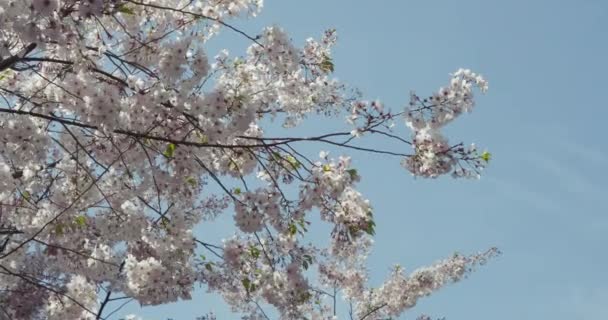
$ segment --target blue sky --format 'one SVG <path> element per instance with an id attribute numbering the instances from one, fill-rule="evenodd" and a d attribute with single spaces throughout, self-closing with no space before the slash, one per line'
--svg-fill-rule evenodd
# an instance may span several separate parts
<path id="1" fill-rule="evenodd" d="M 253 34 L 266 25 L 277 24 L 289 31 L 297 44 L 331 26 L 338 29 L 339 42 L 335 50 L 336 75 L 340 80 L 360 89 L 368 99 L 380 99 L 395 111 L 406 105 L 410 89 L 426 95 L 447 82 L 449 73 L 463 66 L 481 73 L 490 81 L 490 92 L 479 98 L 476 110 L 450 125 L 448 131 L 452 142 L 472 142 L 491 151 L 494 159 L 480 181 L 469 181 L 446 178 L 435 180 L 414 179 L 400 167 L 397 159 L 350 152 L 363 179 L 359 187 L 372 202 L 378 222 L 375 247 L 369 261 L 373 283 L 379 283 L 387 274 L 389 265 L 400 263 L 410 270 L 448 256 L 454 252 L 473 253 L 497 245 L 504 253 L 463 281 L 423 300 L 402 319 L 413 319 L 420 313 L 451 319 L 481 320 L 544 319 L 560 320 L 608 319 L 608 258 L 605 247 L 608 242 L 608 183 L 608 144 L 603 127 L 608 116 L 605 94 L 608 90 L 608 2 L 591 0 L 529 1 L 426 0 L 390 1 L 318 0 L 267 0 L 261 17 L 251 21 L 240 21 L 235 24 Z M 132 303 L 116 315 L 136 313 L 147 319 L 191 319 L 210 310 L 216 311 L 222 319 L 233 319 L 219 299 L 198 290 L 193 301 L 168 306 L 139 308 Z M 226 31 L 214 46 L 229 46 L 234 54 L 240 54 L 248 42 Z M 229 217 L 201 230 L 211 238 L 230 234 L 232 221 Z M 340 117 L 327 123 L 327 129 L 344 127 Z M 299 132 L 316 132 L 317 127 L 305 124 Z M 410 135 L 401 124 L 398 133 Z M 309 146 L 306 150 L 317 151 L 322 146 Z"/>

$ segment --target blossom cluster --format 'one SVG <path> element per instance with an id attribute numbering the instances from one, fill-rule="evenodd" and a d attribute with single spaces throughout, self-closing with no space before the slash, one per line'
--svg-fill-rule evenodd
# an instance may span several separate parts
<path id="1" fill-rule="evenodd" d="M 488 87 L 487 81 L 481 76 L 468 69 L 460 69 L 452 75 L 449 86 L 440 88 L 435 94 L 423 99 L 414 93 L 411 93 L 409 107 L 405 115 L 407 125 L 413 132 L 412 146 L 415 151 L 414 155 L 403 160 L 402 165 L 416 176 L 435 177 L 453 172 L 455 176 L 478 176 L 479 170 L 483 169 L 485 163 L 481 159 L 476 153 L 474 147 L 466 151 L 461 145 L 455 147 L 450 145 L 441 131 L 442 127 L 449 123 L 465 112 L 471 112 L 474 105 L 473 87 L 478 87 L 482 92 L 486 92 Z M 474 162 L 472 170 L 464 168 L 459 162 Z"/>
<path id="2" fill-rule="evenodd" d="M 298 45 L 281 26 L 269 26 L 252 35 L 232 25 L 235 18 L 256 16 L 262 8 L 262 0 L 0 0 L 0 231 L 0 316 L 15 319 L 102 319 L 112 312 L 116 302 L 126 297 L 146 306 L 191 299 L 194 288 L 200 285 L 221 296 L 232 309 L 250 319 L 268 319 L 263 307 L 272 306 L 283 319 L 335 319 L 335 301 L 340 295 L 352 303 L 358 316 L 374 319 L 402 314 L 421 297 L 463 277 L 483 256 L 457 256 L 407 276 L 397 268 L 380 288 L 370 288 L 365 262 L 373 243 L 375 223 L 372 203 L 357 188 L 361 177 L 347 154 L 332 158 L 324 150 L 318 159 L 310 159 L 304 144 L 344 150 L 356 150 L 404 158 L 403 165 L 416 177 L 437 177 L 448 173 L 458 177 L 476 176 L 489 160 L 490 154 L 461 144 L 449 145 L 440 128 L 473 108 L 475 86 L 485 93 L 487 81 L 469 70 L 457 70 L 449 84 L 425 100 L 412 93 L 410 105 L 404 112 L 394 113 L 380 101 L 367 102 L 332 76 L 336 68 L 331 52 L 338 36 L 333 28 Z M 275 122 L 290 129 L 308 118 L 347 117 L 344 132 L 315 132 L 310 136 L 275 136 Z M 234 235 L 217 242 L 195 231 L 198 225 L 211 223 L 223 213 L 234 218 Z M 210 40 L 227 31 L 249 44 L 242 56 L 225 51 L 211 52 Z M 411 145 L 415 154 L 366 147 L 359 141 L 372 136 Z M 315 219 L 331 225 L 327 241 L 308 243 Z M 414 137 L 409 141 L 395 129 L 395 120 L 403 113 Z"/>

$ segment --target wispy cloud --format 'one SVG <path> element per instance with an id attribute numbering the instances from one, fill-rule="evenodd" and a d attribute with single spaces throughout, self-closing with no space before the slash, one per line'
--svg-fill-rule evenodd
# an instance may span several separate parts
<path id="1" fill-rule="evenodd" d="M 548 212 L 554 212 L 560 208 L 559 203 L 540 190 L 536 190 L 524 181 L 520 181 L 508 178 L 500 178 L 488 176 L 483 179 L 485 179 L 493 183 L 497 191 L 517 203 L 526 203 L 533 208 Z"/>
<path id="2" fill-rule="evenodd" d="M 557 187 L 563 191 L 570 193 L 587 193 L 595 189 L 593 182 L 589 179 L 583 171 L 579 169 L 582 164 L 573 162 L 567 164 L 565 160 L 549 154 L 543 154 L 536 152 L 528 152 L 524 155 L 526 160 L 537 172 L 544 173 L 548 183 L 553 183 L 553 187 Z"/>
<path id="3" fill-rule="evenodd" d="M 564 312 L 572 315 L 571 320 L 604 319 L 608 319 L 608 288 L 573 288 L 570 292 L 570 294 L 565 296 L 566 298 L 563 304 Z"/>

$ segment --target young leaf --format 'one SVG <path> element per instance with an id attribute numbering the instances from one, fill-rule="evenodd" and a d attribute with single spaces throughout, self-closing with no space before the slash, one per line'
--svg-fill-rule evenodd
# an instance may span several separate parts
<path id="1" fill-rule="evenodd" d="M 167 229 L 169 227 L 169 223 L 170 223 L 169 219 L 165 217 L 163 217 L 162 216 L 160 225 L 165 229 Z"/>
<path id="2" fill-rule="evenodd" d="M 346 171 L 349 173 L 351 180 L 354 180 L 358 178 L 358 173 L 356 169 L 350 169 Z"/>
<path id="3" fill-rule="evenodd" d="M 9 70 L 6 70 L 0 73 L 0 81 L 8 77 L 12 74 L 12 70 L 8 69 Z"/>
<path id="4" fill-rule="evenodd" d="M 134 9 L 130 7 L 123 3 L 117 7 L 117 11 L 128 15 L 135 15 Z"/>
<path id="5" fill-rule="evenodd" d="M 291 236 L 295 235 L 297 232 L 297 228 L 295 224 L 291 223 L 288 226 L 288 230 Z"/>
<path id="6" fill-rule="evenodd" d="M 481 159 L 485 161 L 486 163 L 490 161 L 492 156 L 490 152 L 486 151 L 484 151 L 481 156 Z"/>
<path id="7" fill-rule="evenodd" d="M 250 292 L 251 286 L 251 282 L 249 278 L 244 278 L 242 281 L 242 283 L 248 293 Z"/>
<path id="8" fill-rule="evenodd" d="M 334 72 L 334 65 L 332 60 L 331 57 L 327 56 L 328 55 L 323 55 L 323 59 L 319 66 L 321 70 L 327 73 Z"/>
<path id="9" fill-rule="evenodd" d="M 303 255 L 304 260 L 306 260 L 311 264 L 313 263 L 313 259 L 312 256 L 308 255 Z"/>
<path id="10" fill-rule="evenodd" d="M 54 230 L 56 234 L 61 236 L 62 235 L 64 234 L 64 229 L 63 224 L 58 224 L 56 225 Z"/>
<path id="11" fill-rule="evenodd" d="M 298 225 L 299 225 L 304 232 L 307 232 L 308 231 L 306 227 L 306 221 L 303 219 L 299 219 L 301 220 L 297 220 Z"/>
<path id="12" fill-rule="evenodd" d="M 230 164 L 229 165 L 229 170 L 234 171 L 238 170 L 239 168 L 237 163 L 231 160 Z"/>
<path id="13" fill-rule="evenodd" d="M 87 221 L 85 216 L 84 215 L 80 215 L 76 217 L 75 216 L 74 222 L 77 226 L 82 227 L 86 226 L 86 221 Z"/>
<path id="14" fill-rule="evenodd" d="M 373 220 L 369 220 L 371 221 L 368 221 L 366 229 L 364 231 L 368 234 L 372 236 L 375 235 L 375 222 Z"/>
<path id="15" fill-rule="evenodd" d="M 260 250 L 253 246 L 251 246 L 250 249 L 250 253 L 253 258 L 257 259 L 260 255 Z"/>
<path id="16" fill-rule="evenodd" d="M 301 164 L 297 159 L 290 155 L 289 155 L 285 158 L 288 163 L 296 170 L 300 168 Z"/>
<path id="17" fill-rule="evenodd" d="M 175 144 L 171 143 L 169 144 L 168 144 L 163 154 L 168 158 L 172 158 L 174 155 L 175 150 L 176 148 Z"/>
<path id="18" fill-rule="evenodd" d="M 188 177 L 187 179 L 186 177 L 186 182 L 192 186 L 192 187 L 196 187 L 197 183 L 197 180 L 193 177 Z"/>
<path id="19" fill-rule="evenodd" d="M 199 142 L 203 144 L 207 144 L 208 142 L 208 137 L 205 135 L 197 131 L 195 133 L 198 138 L 199 138 Z"/>

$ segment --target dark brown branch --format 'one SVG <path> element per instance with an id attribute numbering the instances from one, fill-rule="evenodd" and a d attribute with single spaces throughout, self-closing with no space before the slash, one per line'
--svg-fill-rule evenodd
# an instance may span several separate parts
<path id="1" fill-rule="evenodd" d="M 64 297 L 71 301 L 77 305 L 84 310 L 88 312 L 93 315 L 96 313 L 85 306 L 74 298 L 51 287 L 47 286 L 43 284 L 39 280 L 32 277 L 16 273 L 13 272 L 4 266 L 0 264 L 0 269 L 4 269 L 4 272 L 0 272 L 1 273 L 19 278 L 35 286 L 49 291 L 53 293 Z"/>
<path id="2" fill-rule="evenodd" d="M 219 19 L 210 17 L 192 12 L 174 8 L 157 5 L 149 3 L 145 3 L 131 0 L 124 0 L 137 5 L 158 9 L 171 11 L 193 16 L 193 17 L 207 19 L 218 23 L 240 34 L 262 47 L 265 47 L 257 41 L 259 37 L 253 37 L 229 24 L 224 22 Z"/>
<path id="3" fill-rule="evenodd" d="M 350 133 L 344 132 L 334 133 L 311 137 L 275 138 L 264 138 L 240 136 L 238 138 L 246 140 L 263 141 L 276 141 L 269 143 L 246 144 L 242 145 L 232 144 L 200 143 L 189 141 L 179 140 L 137 132 L 120 129 L 111 130 L 111 132 L 136 138 L 141 138 L 170 143 L 177 145 L 212 148 L 236 149 L 249 148 L 263 148 L 289 144 L 295 142 L 311 141 L 329 144 L 360 151 L 403 157 L 411 157 L 407 154 L 354 146 L 325 139 L 328 137 L 341 136 L 350 136 Z M 0 108 L 0 112 L 13 114 L 26 115 L 44 119 L 51 121 L 56 121 L 60 123 L 89 129 L 100 130 L 98 126 L 88 124 L 55 116 L 28 111 L 12 109 Z"/>
<path id="4" fill-rule="evenodd" d="M 363 320 L 372 314 L 383 308 L 388 305 L 385 303 L 382 304 L 373 308 L 363 316 L 359 319 L 362 320 Z"/>
<path id="5" fill-rule="evenodd" d="M 51 58 L 41 57 L 27 57 L 19 60 L 19 62 L 23 61 L 24 62 L 46 62 L 57 63 L 67 65 L 73 65 L 73 61 L 69 61 Z M 88 69 L 101 74 L 109 78 L 118 82 L 123 86 L 128 87 L 128 83 L 126 81 L 98 68 L 92 67 Z"/>
<path id="6" fill-rule="evenodd" d="M 17 63 L 24 59 L 26 55 L 27 55 L 36 48 L 37 44 L 35 43 L 31 43 L 21 51 L 19 54 L 8 57 L 7 59 L 1 60 L 1 56 L 0 59 L 0 72 L 4 71 L 6 69 L 11 68 Z"/>
<path id="7" fill-rule="evenodd" d="M 67 207 L 62 210 L 50 220 L 43 225 L 40 229 L 29 238 L 22 242 L 18 245 L 4 254 L 0 256 L 0 260 L 8 256 L 24 247 L 28 243 L 35 240 L 37 236 L 41 234 L 47 227 L 59 219 L 63 214 L 71 209 L 84 195 L 88 193 L 89 190 L 95 186 L 98 181 L 102 179 L 114 163 L 118 161 L 118 158 L 90 184 L 70 203 Z"/>
<path id="8" fill-rule="evenodd" d="M 107 304 L 110 300 L 110 297 L 112 293 L 112 290 L 108 290 L 106 295 L 100 306 L 96 316 L 96 320 L 100 320 L 101 318 L 102 313 Z"/>

